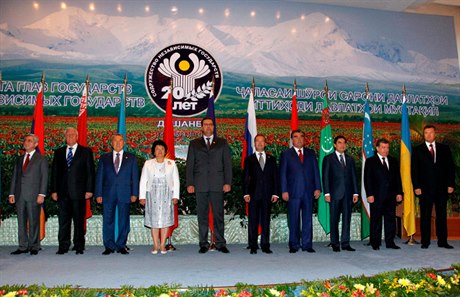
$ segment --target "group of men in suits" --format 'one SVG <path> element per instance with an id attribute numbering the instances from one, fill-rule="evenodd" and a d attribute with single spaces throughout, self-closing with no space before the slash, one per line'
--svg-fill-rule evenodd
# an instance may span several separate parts
<path id="1" fill-rule="evenodd" d="M 291 134 L 292 147 L 281 153 L 279 171 L 274 157 L 265 151 L 265 137 L 259 133 L 254 139 L 256 152 L 245 158 L 243 188 L 249 211 L 248 237 L 250 253 L 255 255 L 259 247 L 257 243 L 259 224 L 262 230 L 261 243 L 262 252 L 270 254 L 270 227 L 271 205 L 278 200 L 280 191 L 282 199 L 288 203 L 289 231 L 289 253 L 295 253 L 300 249 L 311 253 L 315 252 L 312 246 L 312 220 L 313 200 L 319 198 L 322 188 L 331 210 L 331 245 L 334 252 L 342 250 L 355 251 L 350 245 L 350 226 L 352 205 L 358 201 L 358 191 L 355 164 L 353 158 L 346 154 L 347 142 L 345 136 L 337 136 L 334 140 L 335 152 L 325 157 L 323 161 L 322 187 L 316 155 L 314 151 L 305 147 L 305 134 L 299 130 L 293 130 Z M 65 133 L 66 145 L 56 150 L 53 157 L 51 177 L 51 197 L 59 205 L 59 246 L 57 254 L 64 254 L 69 251 L 71 243 L 71 225 L 73 221 L 74 229 L 73 248 L 77 254 L 83 254 L 85 247 L 85 226 L 86 202 L 95 192 L 96 201 L 103 204 L 103 224 L 104 256 L 113 253 L 129 254 L 126 244 L 129 228 L 129 205 L 137 200 L 139 192 L 138 166 L 136 156 L 124 151 L 124 137 L 116 133 L 112 138 L 112 152 L 101 155 L 96 178 L 94 172 L 94 163 L 91 149 L 78 144 L 78 131 L 74 128 L 66 128 Z M 186 166 L 186 181 L 187 191 L 196 195 L 200 253 L 206 253 L 210 247 L 208 236 L 208 212 L 212 209 L 217 251 L 229 253 L 224 234 L 224 193 L 231 192 L 232 164 L 230 149 L 226 140 L 214 135 L 214 121 L 206 117 L 202 121 L 202 137 L 190 141 Z M 447 225 L 446 210 L 448 195 L 454 192 L 455 169 L 449 146 L 435 142 L 436 130 L 432 125 L 424 127 L 425 142 L 415 148 L 412 157 L 412 178 L 415 194 L 420 196 L 422 248 L 426 249 L 430 246 L 431 215 L 434 204 L 436 211 L 436 231 L 439 247 L 451 249 L 447 241 Z M 23 146 L 26 153 L 16 159 L 13 171 L 8 202 L 16 205 L 18 217 L 18 231 L 19 247 L 12 254 L 30 253 L 35 256 L 40 249 L 39 230 L 40 209 L 47 192 L 48 172 L 48 162 L 36 149 L 39 140 L 34 134 L 25 135 Z M 378 139 L 376 147 L 377 154 L 366 160 L 364 171 L 364 186 L 370 207 L 371 230 L 370 243 L 374 251 L 381 247 L 382 217 L 384 218 L 385 242 L 387 248 L 400 249 L 394 242 L 396 228 L 395 217 L 396 203 L 401 202 L 403 197 L 398 160 L 389 155 L 390 143 L 385 139 Z M 118 225 L 119 233 L 116 239 L 114 234 L 116 208 L 119 214 Z M 342 215 L 342 231 L 340 240 L 337 228 Z"/>

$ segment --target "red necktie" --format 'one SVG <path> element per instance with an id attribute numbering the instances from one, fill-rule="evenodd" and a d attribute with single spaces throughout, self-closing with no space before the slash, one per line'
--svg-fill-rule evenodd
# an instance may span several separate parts
<path id="1" fill-rule="evenodd" d="M 430 147 L 429 151 L 434 162 L 435 158 L 435 154 L 433 146 L 433 144 L 430 144 L 429 147 Z"/>
<path id="2" fill-rule="evenodd" d="M 23 172 L 27 170 L 26 169 L 30 161 L 30 154 L 27 154 L 26 157 L 25 161 L 23 165 Z"/>
<path id="3" fill-rule="evenodd" d="M 302 154 L 302 149 L 299 149 L 298 151 L 299 153 L 299 157 L 302 164 L 304 160 L 303 152 Z"/>

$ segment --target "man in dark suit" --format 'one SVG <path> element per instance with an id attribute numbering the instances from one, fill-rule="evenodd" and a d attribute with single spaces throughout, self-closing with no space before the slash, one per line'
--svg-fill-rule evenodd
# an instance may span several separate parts
<path id="1" fill-rule="evenodd" d="M 59 247 L 57 254 L 64 254 L 68 252 L 70 246 L 71 228 L 72 219 L 74 226 L 74 236 L 73 241 L 76 254 L 83 254 L 85 247 L 84 226 L 86 210 L 86 199 L 90 199 L 93 195 L 94 187 L 94 164 L 92 150 L 77 143 L 78 137 L 78 131 L 74 128 L 70 127 L 65 129 L 65 135 L 66 145 L 56 150 L 53 157 L 51 184 L 51 196 L 53 200 L 58 202 L 59 210 L 59 231 L 58 235 Z"/>
<path id="2" fill-rule="evenodd" d="M 414 148 L 411 162 L 412 166 L 411 173 L 413 186 L 415 193 L 419 198 L 421 217 L 420 223 L 422 249 L 429 248 L 431 236 L 431 220 L 433 204 L 435 205 L 436 215 L 436 233 L 438 241 L 438 247 L 450 249 L 454 248 L 446 242 L 448 237 L 447 230 L 447 204 L 448 194 L 454 193 L 455 177 L 455 167 L 450 148 L 446 145 L 435 141 L 436 135 L 436 131 L 435 127 L 431 125 L 426 125 L 423 130 L 425 142 Z"/>
<path id="3" fill-rule="evenodd" d="M 352 251 L 356 251 L 350 245 L 350 232 L 351 214 L 353 203 L 357 203 L 358 199 L 358 190 L 355 165 L 353 158 L 345 153 L 347 146 L 347 141 L 345 137 L 341 135 L 334 138 L 334 142 L 335 152 L 326 156 L 323 160 L 322 177 L 322 183 L 325 200 L 330 204 L 330 222 L 331 228 L 330 235 L 332 248 L 334 252 L 340 252 L 340 245 L 343 250 Z M 339 239 L 338 225 L 339 227 L 340 214 L 342 214 L 342 222 L 341 243 Z"/>
<path id="4" fill-rule="evenodd" d="M 231 191 L 232 171 L 232 163 L 230 149 L 226 140 L 222 138 L 214 136 L 214 126 L 212 118 L 205 118 L 201 121 L 202 129 L 202 137 L 192 140 L 189 145 L 186 164 L 186 183 L 188 193 L 196 193 L 198 223 L 199 227 L 199 253 L 205 253 L 209 250 L 208 231 L 208 221 L 209 205 L 211 202 L 212 212 L 213 216 L 217 250 L 223 253 L 229 253 L 224 236 L 224 193 Z"/>
<path id="5" fill-rule="evenodd" d="M 105 154 L 100 157 L 97 170 L 95 195 L 97 203 L 103 204 L 103 240 L 105 248 L 103 255 L 108 255 L 116 251 L 122 254 L 129 254 L 126 245 L 129 231 L 130 219 L 130 203 L 135 202 L 139 194 L 139 171 L 136 157 L 132 154 L 124 151 L 124 137 L 120 134 L 116 134 L 112 136 L 112 152 Z M 118 238 L 115 240 L 115 221 L 116 209 L 118 209 Z"/>
<path id="6" fill-rule="evenodd" d="M 394 158 L 389 155 L 390 144 L 388 140 L 382 138 L 378 140 L 376 146 L 377 154 L 367 159 L 365 163 L 364 178 L 364 183 L 367 199 L 370 205 L 370 242 L 373 249 L 378 250 L 380 249 L 382 233 L 382 215 L 384 219 L 384 227 L 386 248 L 397 249 L 401 248 L 396 245 L 394 241 L 396 230 L 396 203 L 402 201 L 402 188 L 399 162 Z"/>
<path id="7" fill-rule="evenodd" d="M 291 132 L 291 138 L 293 147 L 283 152 L 280 159 L 280 179 L 282 199 L 288 202 L 289 228 L 289 253 L 296 253 L 301 248 L 310 253 L 316 252 L 312 247 L 312 237 L 313 229 L 312 220 L 313 198 L 319 199 L 321 186 L 317 159 L 314 151 L 304 147 L 305 136 L 303 132 L 299 130 L 295 130 Z M 302 226 L 300 231 L 300 215 L 302 219 Z M 300 244 L 300 233 L 302 241 Z"/>
<path id="8" fill-rule="evenodd" d="M 248 203 L 248 237 L 250 253 L 256 255 L 258 247 L 257 241 L 258 235 L 258 227 L 260 222 L 262 232 L 261 239 L 261 248 L 263 253 L 271 254 L 270 245 L 270 232 L 271 204 L 278 200 L 278 172 L 275 158 L 264 151 L 266 145 L 265 140 L 265 135 L 257 134 L 254 139 L 256 152 L 246 157 L 244 164 L 244 185 L 243 183 L 244 200 Z"/>
<path id="9" fill-rule="evenodd" d="M 34 134 L 25 135 L 23 143 L 25 154 L 17 158 L 14 165 L 9 194 L 9 203 L 16 204 L 18 223 L 18 238 L 19 246 L 17 250 L 11 253 L 14 255 L 30 252 L 31 255 L 36 255 L 40 249 L 40 211 L 47 191 L 48 177 L 48 162 L 46 158 L 36 151 L 39 139 Z"/>

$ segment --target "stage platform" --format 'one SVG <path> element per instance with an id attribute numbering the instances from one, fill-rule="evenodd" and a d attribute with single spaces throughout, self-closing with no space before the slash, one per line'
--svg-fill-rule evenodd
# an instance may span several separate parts
<path id="1" fill-rule="evenodd" d="M 342 251 L 336 254 L 328 247 L 326 242 L 314 242 L 315 253 L 299 252 L 290 255 L 286 244 L 277 243 L 272 245 L 273 254 L 265 254 L 260 251 L 255 255 L 250 255 L 244 244 L 228 244 L 230 253 L 211 252 L 199 254 L 197 245 L 177 245 L 177 250 L 164 255 L 151 255 L 151 246 L 131 246 L 130 255 L 112 254 L 107 256 L 101 255 L 103 246 L 88 246 L 84 255 L 76 255 L 74 251 L 64 255 L 56 255 L 57 246 L 43 246 L 43 250 L 35 257 L 28 254 L 10 255 L 16 246 L 0 246 L 0 285 L 13 284 L 28 285 L 35 284 L 53 286 L 69 285 L 86 288 L 119 288 L 123 285 L 138 287 L 145 287 L 162 284 L 179 284 L 183 288 L 191 286 L 210 286 L 219 287 L 232 286 L 239 282 L 260 285 L 298 282 L 302 280 L 328 279 L 344 275 L 356 276 L 361 275 L 372 275 L 382 272 L 404 268 L 419 269 L 425 267 L 440 269 L 450 268 L 451 264 L 460 262 L 460 241 L 449 241 L 455 248 L 450 250 L 438 248 L 435 240 L 427 250 L 421 249 L 420 245 L 407 245 L 397 242 L 403 249 L 395 250 L 383 248 L 376 252 L 359 240 L 351 243 L 356 252 Z"/>

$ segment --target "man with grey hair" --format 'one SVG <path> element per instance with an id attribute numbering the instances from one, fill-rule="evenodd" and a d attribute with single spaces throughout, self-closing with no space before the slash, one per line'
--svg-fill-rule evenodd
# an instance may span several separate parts
<path id="1" fill-rule="evenodd" d="M 83 254 L 85 247 L 84 226 L 86 211 L 86 199 L 90 199 L 93 195 L 95 178 L 93 154 L 91 149 L 78 144 L 78 131 L 72 127 L 68 127 L 65 131 L 65 135 L 66 145 L 58 149 L 54 153 L 51 180 L 51 196 L 53 200 L 58 202 L 59 210 L 59 231 L 58 235 L 59 247 L 57 254 L 64 254 L 68 252 L 70 246 L 71 228 L 72 220 L 74 225 L 74 236 L 73 241 L 76 254 Z"/>
<path id="2" fill-rule="evenodd" d="M 18 223 L 18 238 L 19 246 L 17 250 L 10 253 L 16 255 L 29 252 L 32 255 L 37 255 L 40 248 L 40 210 L 47 192 L 48 174 L 48 163 L 46 158 L 39 153 L 36 149 L 39 140 L 37 135 L 29 134 L 24 137 L 23 145 L 25 153 L 17 158 L 14 164 L 9 194 L 9 204 L 16 204 Z"/>

